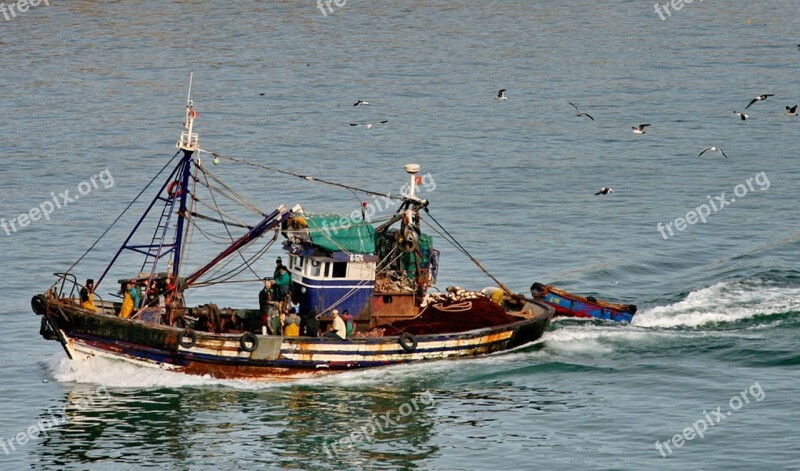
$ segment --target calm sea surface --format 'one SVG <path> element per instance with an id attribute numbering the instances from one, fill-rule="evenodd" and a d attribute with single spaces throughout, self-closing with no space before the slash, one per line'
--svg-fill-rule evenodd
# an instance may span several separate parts
<path id="1" fill-rule="evenodd" d="M 784 116 L 784 106 L 800 103 L 799 3 L 795 0 L 695 1 L 661 20 L 650 1 L 444 1 L 371 2 L 351 0 L 324 15 L 313 1 L 172 2 L 54 0 L 0 21 L 0 217 L 10 220 L 105 171 L 113 177 L 45 219 L 1 233 L 0 469 L 498 469 L 800 469 L 800 339 L 800 214 L 798 210 L 800 117 Z M 470 252 L 513 289 L 525 292 L 533 281 L 553 283 L 573 291 L 638 304 L 640 311 L 631 327 L 570 320 L 555 322 L 540 342 L 516 352 L 477 360 L 433 362 L 284 385 L 257 385 L 179 376 L 104 360 L 69 362 L 57 344 L 41 340 L 29 300 L 84 252 L 174 153 L 191 69 L 202 147 L 210 151 L 382 192 L 398 192 L 406 180 L 403 163 L 418 162 L 431 177 L 431 212 Z M 301 203 L 307 210 L 351 212 L 360 205 L 352 193 L 224 160 L 213 171 L 264 210 Z M 467 260 L 438 237 L 442 258 L 439 283 L 478 289 L 491 283 Z M 97 277 L 143 208 L 138 203 L 74 272 L 80 278 Z M 256 306 L 258 286 L 242 284 L 197 293 L 189 301 Z M 686 214 L 718 198 L 727 202 L 700 221 Z M 194 267 L 220 247 L 198 237 Z M 733 114 L 762 92 L 776 95 L 749 108 L 747 122 Z M 107 298 L 115 279 L 139 270 L 131 263 L 98 290 Z M 28 438 L 28 428 L 55 421 L 45 434 Z M 355 443 L 331 449 L 331 444 L 361 429 Z M 268 275 L 277 249 L 254 268 Z M 388 120 L 372 130 L 348 124 Z M 570 100 L 597 120 L 575 116 Z M 639 123 L 651 123 L 644 136 L 630 133 Z M 706 146 L 722 147 L 729 158 L 713 151 L 697 156 Z M 615 189 L 608 197 L 593 194 L 604 185 Z M 508 101 L 492 99 L 500 88 L 507 89 Z M 369 107 L 352 107 L 357 98 L 371 102 Z"/>

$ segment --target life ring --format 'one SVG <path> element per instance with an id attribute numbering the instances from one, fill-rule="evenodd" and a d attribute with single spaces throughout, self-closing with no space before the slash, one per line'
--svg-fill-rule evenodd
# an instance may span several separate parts
<path id="1" fill-rule="evenodd" d="M 190 119 L 194 119 L 197 117 L 197 113 L 194 109 L 190 109 L 188 113 L 188 115 Z"/>
<path id="2" fill-rule="evenodd" d="M 400 345 L 405 351 L 409 352 L 413 352 L 417 347 L 418 343 L 416 339 L 413 335 L 406 332 L 400 334 L 398 341 Z"/>
<path id="3" fill-rule="evenodd" d="M 167 193 L 170 198 L 174 198 L 182 195 L 182 186 L 180 182 L 176 180 L 170 183 L 167 188 Z"/>
<path id="4" fill-rule="evenodd" d="M 197 336 L 194 331 L 189 329 L 185 329 L 179 336 L 178 341 L 179 345 L 185 348 L 191 348 L 195 346 L 197 342 Z"/>
<path id="5" fill-rule="evenodd" d="M 536 296 L 540 294 L 541 294 L 545 287 L 546 286 L 541 283 L 537 282 L 535 282 L 531 285 L 530 289 L 531 295 L 535 297 Z"/>
<path id="6" fill-rule="evenodd" d="M 406 252 L 413 252 L 417 250 L 418 244 L 418 238 L 415 232 L 411 228 L 407 228 L 402 231 L 402 237 L 399 243 L 399 247 L 401 251 Z"/>
<path id="7" fill-rule="evenodd" d="M 244 334 L 240 337 L 240 346 L 242 351 L 248 352 L 252 352 L 256 350 L 258 346 L 258 338 L 252 333 L 249 332 Z"/>

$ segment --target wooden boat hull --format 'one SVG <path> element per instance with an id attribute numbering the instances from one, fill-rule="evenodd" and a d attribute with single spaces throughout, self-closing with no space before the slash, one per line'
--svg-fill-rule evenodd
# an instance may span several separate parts
<path id="1" fill-rule="evenodd" d="M 195 331 L 195 345 L 187 347 L 180 344 L 183 329 L 88 312 L 68 300 L 60 300 L 39 295 L 32 300 L 33 310 L 42 316 L 70 356 L 96 355 L 193 375 L 206 375 L 217 378 L 258 380 L 263 381 L 309 377 L 336 372 L 439 359 L 477 357 L 518 347 L 539 339 L 547 327 L 554 312 L 552 308 L 530 301 L 535 310 L 531 316 L 509 324 L 457 333 L 422 335 L 413 336 L 413 349 L 401 345 L 399 336 L 342 339 L 319 337 L 288 337 L 257 335 L 257 345 L 252 352 L 244 350 L 241 334 L 217 334 Z"/>
<path id="2" fill-rule="evenodd" d="M 535 300 L 548 304 L 554 308 L 556 316 L 587 318 L 593 318 L 618 322 L 631 323 L 637 309 L 636 305 L 630 305 L 611 303 L 573 294 L 549 285 L 542 285 L 535 282 L 531 289 L 531 293 Z"/>

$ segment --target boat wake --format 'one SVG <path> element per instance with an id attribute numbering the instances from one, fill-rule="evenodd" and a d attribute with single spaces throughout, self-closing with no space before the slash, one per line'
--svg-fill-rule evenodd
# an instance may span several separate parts
<path id="1" fill-rule="evenodd" d="M 86 383 L 102 385 L 112 388 L 175 388 L 219 386 L 238 389 L 265 389 L 281 385 L 278 383 L 253 382 L 238 380 L 222 380 L 213 378 L 209 376 L 195 376 L 132 364 L 125 361 L 115 360 L 96 356 L 92 357 L 84 356 L 70 360 L 61 353 L 57 353 L 45 360 L 46 369 L 54 380 L 64 383 Z"/>
<path id="2" fill-rule="evenodd" d="M 69 359 L 61 353 L 56 353 L 44 361 L 46 370 L 53 379 L 62 383 L 84 383 L 101 385 L 111 388 L 181 388 L 220 387 L 244 390 L 261 390 L 284 387 L 307 386 L 334 387 L 345 386 L 349 388 L 362 386 L 371 387 L 377 384 L 384 386 L 396 386 L 425 379 L 436 379 L 447 373 L 457 371 L 460 362 L 447 360 L 390 366 L 383 368 L 351 371 L 315 377 L 272 382 L 264 381 L 230 380 L 219 379 L 208 376 L 200 376 L 190 375 L 137 365 L 124 361 L 95 356 Z"/>
<path id="3" fill-rule="evenodd" d="M 754 332 L 778 327 L 791 328 L 800 324 L 800 288 L 794 279 L 767 275 L 734 281 L 722 282 L 692 291 L 678 301 L 663 305 L 644 308 L 635 316 L 631 325 L 619 325 L 595 319 L 557 318 L 543 338 L 543 349 L 529 354 L 530 359 L 579 362 L 597 355 L 635 351 L 639 352 L 663 348 L 664 344 L 687 346 L 693 345 L 695 338 L 753 336 Z"/>
<path id="4" fill-rule="evenodd" d="M 800 286 L 781 286 L 772 281 L 755 278 L 731 282 L 723 282 L 691 292 L 682 300 L 671 304 L 645 309 L 635 316 L 632 325 L 637 327 L 654 328 L 714 328 L 716 324 L 735 323 L 756 317 L 800 311 Z"/>

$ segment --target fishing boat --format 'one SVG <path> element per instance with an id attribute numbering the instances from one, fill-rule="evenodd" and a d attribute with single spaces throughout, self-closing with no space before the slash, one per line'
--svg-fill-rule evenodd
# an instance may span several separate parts
<path id="1" fill-rule="evenodd" d="M 181 373 L 219 378 L 264 381 L 310 377 L 336 372 L 431 360 L 477 357 L 522 347 L 540 338 L 554 313 L 552 306 L 515 294 L 494 277 L 430 215 L 429 201 L 418 195 L 420 165 L 405 165 L 409 180 L 399 194 L 379 193 L 202 150 L 195 126 L 197 115 L 191 95 L 191 77 L 184 124 L 174 156 L 138 195 L 151 191 L 153 198 L 103 272 L 92 285 L 79 283 L 75 268 L 86 254 L 67 270 L 56 274 L 56 281 L 46 292 L 32 296 L 32 310 L 41 317 L 40 334 L 46 339 L 59 341 L 70 360 L 103 357 Z M 300 205 L 264 211 L 251 203 L 204 165 L 208 156 L 215 165 L 224 160 L 362 194 L 392 199 L 398 208 L 375 225 L 364 218 L 364 207 L 347 215 L 308 212 Z M 499 285 L 504 294 L 491 299 L 480 292 L 450 287 L 440 293 L 435 286 L 440 258 L 432 236 L 421 230 L 424 223 L 455 245 Z M 264 291 L 234 308 L 219 307 L 221 303 L 187 304 L 187 298 L 204 289 L 225 288 L 235 282 L 253 284 Z M 199 251 L 204 260 L 194 266 L 188 261 L 194 234 L 204 224 L 222 226 L 230 238 L 219 252 Z M 278 240 L 287 263 L 271 277 L 256 277 L 260 259 Z M 103 299 L 98 293 L 102 282 L 110 277 L 112 268 L 121 272 L 119 299 Z M 221 208 L 218 199 L 235 202 L 259 216 L 256 222 L 243 221 Z M 340 329 L 316 336 L 316 325 L 337 327 L 339 313 L 351 313 L 352 333 L 343 336 Z M 299 318 L 302 329 L 299 334 L 287 320 Z M 135 265 L 118 266 L 124 257 L 138 259 Z M 139 286 L 144 288 L 143 301 L 137 302 Z M 291 285 L 279 283 L 289 273 Z M 88 252 L 101 241 L 108 228 Z"/>
<path id="2" fill-rule="evenodd" d="M 550 285 L 546 285 L 539 283 L 533 283 L 530 289 L 532 297 L 553 307 L 557 316 L 588 318 L 593 318 L 618 322 L 630 323 L 637 311 L 637 306 L 632 304 L 620 304 L 599 300 L 591 296 L 584 297 L 576 295 Z"/>

